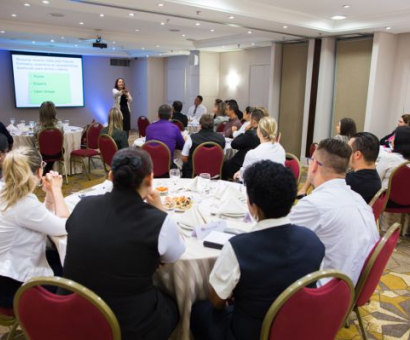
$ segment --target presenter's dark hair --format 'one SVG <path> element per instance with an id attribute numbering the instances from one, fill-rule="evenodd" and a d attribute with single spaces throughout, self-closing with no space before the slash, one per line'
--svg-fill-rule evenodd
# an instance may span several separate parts
<path id="1" fill-rule="evenodd" d="M 123 78 L 117 78 L 115 82 L 114 88 L 115 87 L 118 91 L 119 90 L 118 85 L 119 80 L 123 80 L 124 85 L 124 89 L 126 87 L 125 84 L 125 82 Z"/>
<path id="2" fill-rule="evenodd" d="M 244 182 L 246 186 L 249 203 L 258 206 L 262 211 L 266 219 L 271 218 L 279 218 L 288 215 L 291 209 L 295 199 L 297 191 L 296 181 L 292 171 L 278 163 L 275 163 L 269 160 L 264 160 L 255 163 L 246 168 L 244 175 Z"/>
<path id="3" fill-rule="evenodd" d="M 113 158 L 111 170 L 113 175 L 113 181 L 114 189 L 119 190 L 129 190 L 134 191 L 139 189 L 144 178 L 152 173 L 152 160 L 148 153 L 140 148 L 131 147 L 122 149 L 116 152 Z"/>
<path id="4" fill-rule="evenodd" d="M 166 104 L 162 105 L 161 105 L 158 110 L 158 114 L 159 118 L 165 120 L 169 120 L 171 117 L 171 112 L 172 110 L 170 106 Z"/>
<path id="5" fill-rule="evenodd" d="M 375 163 L 377 159 L 379 152 L 379 141 L 377 137 L 373 134 L 369 132 L 359 132 L 352 136 L 353 141 L 351 145 L 353 152 L 359 151 L 362 153 L 364 160 L 368 163 Z"/>
<path id="6" fill-rule="evenodd" d="M 181 111 L 183 107 L 183 105 L 181 101 L 174 101 L 172 105 L 175 112 L 181 112 Z"/>
<path id="7" fill-rule="evenodd" d="M 396 130 L 394 142 L 394 148 L 393 152 L 398 153 L 400 153 L 405 159 L 410 160 L 410 126 L 401 126 L 396 129 Z"/>

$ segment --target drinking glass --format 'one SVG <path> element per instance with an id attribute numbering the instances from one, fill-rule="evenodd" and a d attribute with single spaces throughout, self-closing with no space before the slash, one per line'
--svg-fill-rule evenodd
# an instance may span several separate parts
<path id="1" fill-rule="evenodd" d="M 63 123 L 64 127 L 67 128 L 69 127 L 70 121 L 68 120 L 64 120 Z"/>
<path id="2" fill-rule="evenodd" d="M 14 125 L 16 121 L 15 118 L 10 118 L 10 122 L 13 126 Z"/>
<path id="3" fill-rule="evenodd" d="M 176 191 L 176 186 L 178 181 L 181 176 L 181 173 L 179 169 L 171 169 L 169 173 L 171 181 L 173 184 L 173 191 Z"/>
<path id="4" fill-rule="evenodd" d="M 36 121 L 29 121 L 29 132 L 32 133 L 33 131 L 33 129 L 36 123 L 34 122 Z"/>
<path id="5" fill-rule="evenodd" d="M 209 194 L 210 185 L 211 179 L 211 175 L 208 173 L 201 173 L 199 176 L 199 186 L 200 192 L 206 196 Z"/>

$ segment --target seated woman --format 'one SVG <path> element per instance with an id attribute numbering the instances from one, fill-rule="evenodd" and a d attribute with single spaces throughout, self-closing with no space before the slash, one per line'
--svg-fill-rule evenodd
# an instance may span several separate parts
<path id="1" fill-rule="evenodd" d="M 286 158 L 286 154 L 284 148 L 280 144 L 276 142 L 277 124 L 275 119 L 271 117 L 263 117 L 259 122 L 257 130 L 257 135 L 261 143 L 254 149 L 247 152 L 244 160 L 243 165 L 239 171 L 235 173 L 234 178 L 235 180 L 238 179 L 242 181 L 244 171 L 247 167 L 256 162 L 262 160 L 270 160 L 277 163 L 284 165 Z"/>
<path id="2" fill-rule="evenodd" d="M 41 106 L 39 113 L 39 121 L 34 128 L 35 143 L 38 148 L 38 135 L 43 129 L 48 128 L 55 128 L 59 129 L 64 134 L 64 127 L 62 122 L 56 118 L 57 114 L 56 108 L 53 102 L 49 101 L 44 101 Z M 60 156 L 60 152 L 59 154 L 50 156 L 43 156 L 43 158 L 47 164 L 44 170 L 45 175 L 48 172 L 53 169 L 54 161 L 48 162 L 47 163 L 47 159 L 52 159 Z"/>
<path id="3" fill-rule="evenodd" d="M 61 189 L 62 177 L 53 171 L 43 177 L 43 168 L 45 164 L 36 148 L 23 147 L 13 150 L 7 154 L 3 163 L 3 178 L 0 185 L 0 306 L 6 308 L 12 307 L 14 294 L 21 284 L 32 277 L 41 276 L 53 276 L 53 271 L 48 264 L 45 251 L 47 235 L 54 236 L 66 235 L 65 225 L 69 212 L 64 200 Z M 37 196 L 33 194 L 34 189 L 41 183 L 46 193 L 44 204 L 38 201 Z"/>
<path id="4" fill-rule="evenodd" d="M 393 144 L 393 153 L 384 152 L 380 151 L 381 156 L 379 161 L 377 164 L 376 169 L 381 179 L 383 188 L 387 188 L 389 183 L 389 179 L 391 175 L 395 168 L 406 161 L 410 160 L 410 126 L 401 126 L 396 129 L 395 136 Z"/>
<path id="5" fill-rule="evenodd" d="M 352 136 L 357 133 L 356 125 L 353 119 L 349 118 L 342 118 L 336 127 L 337 135 L 334 136 L 335 139 L 341 140 L 347 143 Z"/>
<path id="6" fill-rule="evenodd" d="M 251 113 L 256 109 L 253 107 L 247 106 L 243 114 L 242 125 L 239 130 L 238 130 L 236 126 L 232 127 L 233 134 L 233 138 L 235 138 L 239 136 L 241 134 L 245 133 L 250 127 Z"/>
<path id="7" fill-rule="evenodd" d="M 396 129 L 393 132 L 387 135 L 380 140 L 380 145 L 385 146 L 383 147 L 391 148 L 395 137 Z M 410 126 L 410 114 L 405 114 L 401 116 L 398 122 L 398 127 L 403 126 Z"/>
<path id="8" fill-rule="evenodd" d="M 296 191 L 296 182 L 291 170 L 269 160 L 264 160 L 253 164 L 245 170 L 244 177 L 248 199 L 249 212 L 257 222 L 250 232 L 232 237 L 224 246 L 214 266 L 209 278 L 210 290 L 210 301 L 200 301 L 193 305 L 191 316 L 191 329 L 195 340 L 222 340 L 226 339 L 247 340 L 259 339 L 263 320 L 271 304 L 288 286 L 304 276 L 319 269 L 325 253 L 325 247 L 314 232 L 304 227 L 291 224 L 288 215 L 295 199 Z M 226 302 L 233 294 L 235 303 L 228 307 Z"/>
<path id="9" fill-rule="evenodd" d="M 167 339 L 178 322 L 178 310 L 175 302 L 154 286 L 153 275 L 161 263 L 176 262 L 185 251 L 185 245 L 175 221 L 163 211 L 163 207 L 158 192 L 152 190 L 153 175 L 151 158 L 145 150 L 134 148 L 127 148 L 118 151 L 114 156 L 109 177 L 113 182 L 113 191 L 102 195 L 83 198 L 76 206 L 67 222 L 68 244 L 64 267 L 64 276 L 85 285 L 99 295 L 112 309 L 119 321 L 123 340 L 140 339 Z"/>
<path id="10" fill-rule="evenodd" d="M 100 132 L 100 135 L 107 134 L 111 136 L 117 144 L 118 150 L 129 147 L 127 133 L 123 129 L 123 117 L 121 112 L 118 108 L 114 108 L 110 109 L 108 119 L 108 127 L 104 127 Z"/>
<path id="11" fill-rule="evenodd" d="M 216 101 L 213 108 L 214 118 L 214 131 L 216 131 L 220 123 L 225 122 L 227 122 L 229 119 L 226 114 L 226 103 L 221 101 L 222 100 L 216 99 L 220 101 L 218 103 Z"/>

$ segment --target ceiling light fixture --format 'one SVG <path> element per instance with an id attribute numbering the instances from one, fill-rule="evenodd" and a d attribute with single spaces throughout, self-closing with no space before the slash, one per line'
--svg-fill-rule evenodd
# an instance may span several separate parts
<path id="1" fill-rule="evenodd" d="M 12 17 L 17 17 L 17 15 L 15 14 L 11 14 Z"/>
<path id="2" fill-rule="evenodd" d="M 232 20 L 236 18 L 233 16 L 227 16 L 229 17 L 227 18 Z"/>
<path id="3" fill-rule="evenodd" d="M 213 32 L 216 30 L 212 29 L 209 31 Z"/>
<path id="4" fill-rule="evenodd" d="M 334 20 L 343 20 L 347 18 L 346 16 L 342 15 L 334 15 L 336 16 L 332 16 L 331 19 Z"/>
<path id="5" fill-rule="evenodd" d="M 157 48 L 161 47 L 159 46 L 161 45 L 156 45 Z"/>
<path id="6" fill-rule="evenodd" d="M 28 7 L 32 6 L 28 3 L 25 3 L 24 6 Z"/>
<path id="7" fill-rule="evenodd" d="M 35 41 L 32 41 L 32 44 L 35 44 Z"/>
<path id="8" fill-rule="evenodd" d="M 49 41 L 53 43 L 56 41 L 52 39 Z"/>
<path id="9" fill-rule="evenodd" d="M 78 47 L 78 45 L 73 45 L 76 47 Z"/>
<path id="10" fill-rule="evenodd" d="M 223 48 L 225 48 L 224 44 L 222 47 Z"/>
<path id="11" fill-rule="evenodd" d="M 158 3 L 158 7 L 163 7 L 165 5 L 162 3 Z"/>
<path id="12" fill-rule="evenodd" d="M 79 25 L 84 25 L 84 23 L 82 22 L 80 22 Z"/>
<path id="13" fill-rule="evenodd" d="M 389 26 L 389 27 L 384 28 L 387 30 L 391 30 L 393 28 Z"/>
<path id="14" fill-rule="evenodd" d="M 61 39 L 65 39 L 65 37 L 63 36 L 61 36 Z"/>
<path id="15" fill-rule="evenodd" d="M 41 1 L 44 3 L 42 4 L 49 4 L 49 1 L 45 0 Z"/>
<path id="16" fill-rule="evenodd" d="M 256 43 L 251 43 L 252 46 L 256 45 L 254 44 Z"/>
<path id="17" fill-rule="evenodd" d="M 139 29 L 135 29 L 135 32 L 139 32 Z"/>
<path id="18" fill-rule="evenodd" d="M 182 34 L 182 37 L 186 37 L 186 34 Z"/>
<path id="19" fill-rule="evenodd" d="M 165 22 L 164 22 L 159 23 L 163 26 L 164 24 L 165 26 Z"/>
<path id="20" fill-rule="evenodd" d="M 0 33 L 3 34 L 6 32 L 3 30 L 1 30 Z"/>
<path id="21" fill-rule="evenodd" d="M 252 31 L 250 30 L 246 33 L 251 34 L 252 34 Z"/>
<path id="22" fill-rule="evenodd" d="M 116 41 L 111 42 L 114 44 L 116 44 Z"/>
<path id="23" fill-rule="evenodd" d="M 129 16 L 132 17 L 134 16 L 134 13 L 130 12 L 132 13 L 129 13 Z"/>
<path id="24" fill-rule="evenodd" d="M 100 17 L 104 17 L 105 15 L 104 14 L 100 14 Z"/>
<path id="25" fill-rule="evenodd" d="M 145 50 L 145 47 L 142 47 L 142 50 Z"/>
<path id="26" fill-rule="evenodd" d="M 289 26 L 285 25 L 281 27 L 283 27 L 283 29 L 287 29 L 288 27 Z"/>
<path id="27" fill-rule="evenodd" d="M 344 5 L 342 6 L 345 10 L 346 9 L 350 8 L 350 5 Z"/>
<path id="28" fill-rule="evenodd" d="M 197 26 L 200 26 L 202 24 L 198 22 L 194 24 Z"/>

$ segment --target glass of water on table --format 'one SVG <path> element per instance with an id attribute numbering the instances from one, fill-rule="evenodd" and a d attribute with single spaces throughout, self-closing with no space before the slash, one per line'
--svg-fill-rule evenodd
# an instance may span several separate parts
<path id="1" fill-rule="evenodd" d="M 201 173 L 199 176 L 199 181 L 200 193 L 206 197 L 207 196 L 208 196 L 210 189 L 211 175 L 208 173 Z"/>
<path id="2" fill-rule="evenodd" d="M 171 181 L 173 185 L 173 190 L 175 193 L 176 189 L 177 183 L 180 177 L 181 177 L 181 173 L 179 169 L 171 169 L 169 173 Z"/>

